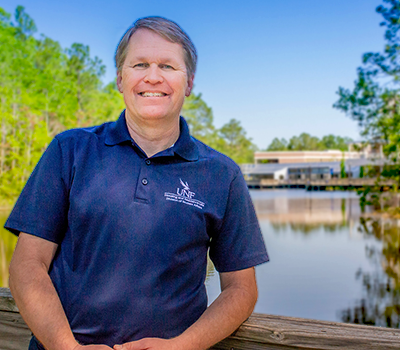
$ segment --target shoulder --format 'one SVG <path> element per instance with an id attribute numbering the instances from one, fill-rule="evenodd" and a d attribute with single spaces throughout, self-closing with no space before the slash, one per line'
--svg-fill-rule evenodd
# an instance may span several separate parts
<path id="1" fill-rule="evenodd" d="M 215 171 L 219 173 L 229 174 L 231 178 L 235 177 L 239 174 L 241 174 L 240 168 L 232 159 L 216 150 L 207 145 L 193 137 L 192 138 L 196 145 L 198 149 L 199 155 L 199 162 L 207 162 Z"/>
<path id="2" fill-rule="evenodd" d="M 106 146 L 105 140 L 110 127 L 116 122 L 108 122 L 101 125 L 83 128 L 79 128 L 67 130 L 56 135 L 52 143 L 49 147 L 56 150 L 67 168 L 71 167 L 79 158 L 82 162 L 89 161 L 94 153 L 102 153 Z"/>
<path id="3" fill-rule="evenodd" d="M 70 129 L 60 133 L 61 134 L 56 135 L 55 139 L 62 145 L 66 145 L 78 143 L 84 143 L 86 142 L 104 140 L 106 134 L 109 128 L 114 122 L 108 122 L 103 124 L 96 126 L 81 128 Z"/>

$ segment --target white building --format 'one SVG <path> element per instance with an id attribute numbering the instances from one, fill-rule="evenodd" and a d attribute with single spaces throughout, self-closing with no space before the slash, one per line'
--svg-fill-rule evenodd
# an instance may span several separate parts
<path id="1" fill-rule="evenodd" d="M 247 180 L 257 181 L 263 179 L 286 180 L 296 180 L 300 179 L 309 180 L 313 180 L 339 178 L 341 173 L 342 160 L 338 161 L 324 162 L 309 162 L 287 163 L 245 164 L 241 165 L 242 172 Z M 355 178 L 359 178 L 361 173 L 362 173 L 361 168 L 365 168 L 369 166 L 380 166 L 384 165 L 384 159 L 374 159 L 359 158 L 355 159 L 348 159 L 344 161 L 344 168 L 347 177 Z"/>
<path id="2" fill-rule="evenodd" d="M 344 152 L 339 150 L 311 151 L 272 151 L 254 152 L 254 160 L 255 164 L 270 163 L 277 163 L 281 164 L 288 163 L 305 163 L 328 162 L 340 162 L 343 158 L 344 160 L 357 159 L 383 159 L 382 145 L 378 144 L 374 146 L 368 145 L 363 145 L 360 143 L 349 144 L 349 150 Z"/>

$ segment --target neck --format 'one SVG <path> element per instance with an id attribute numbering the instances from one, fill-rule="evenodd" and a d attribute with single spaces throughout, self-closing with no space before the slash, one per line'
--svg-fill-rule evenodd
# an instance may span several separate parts
<path id="1" fill-rule="evenodd" d="M 145 121 L 138 124 L 133 118 L 129 117 L 128 111 L 126 111 L 126 122 L 130 135 L 144 152 L 146 153 L 147 157 L 151 157 L 156 154 L 170 147 L 178 140 L 180 132 L 179 125 L 179 118 L 170 121 L 162 120 Z"/>

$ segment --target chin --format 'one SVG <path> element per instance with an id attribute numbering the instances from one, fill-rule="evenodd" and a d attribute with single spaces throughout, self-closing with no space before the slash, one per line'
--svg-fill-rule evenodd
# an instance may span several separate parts
<path id="1" fill-rule="evenodd" d="M 149 110 L 143 111 L 139 114 L 143 117 L 142 118 L 149 120 L 160 120 L 167 119 L 171 118 L 172 115 L 171 112 L 166 112 L 165 110 L 153 109 L 154 110 Z M 178 115 L 179 117 L 179 112 Z"/>

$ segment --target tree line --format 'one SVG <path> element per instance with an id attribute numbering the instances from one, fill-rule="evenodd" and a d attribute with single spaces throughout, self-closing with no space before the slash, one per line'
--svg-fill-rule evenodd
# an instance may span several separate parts
<path id="1" fill-rule="evenodd" d="M 347 137 L 343 137 L 332 135 L 324 136 L 320 139 L 307 133 L 303 133 L 298 136 L 294 136 L 287 141 L 286 139 L 282 138 L 274 138 L 266 150 L 269 151 L 307 151 L 330 150 L 335 150 L 348 151 L 348 144 L 354 142 L 351 138 Z"/>
<path id="2" fill-rule="evenodd" d="M 105 67 L 98 57 L 91 57 L 89 46 L 79 43 L 74 43 L 68 48 L 62 48 L 58 42 L 44 35 L 36 35 L 37 30 L 34 20 L 27 14 L 22 6 L 18 6 L 13 17 L 0 6 L 0 115 L 1 119 L 0 160 L 0 201 L 12 203 L 18 195 L 40 157 L 54 136 L 67 129 L 94 125 L 117 119 L 124 106 L 123 99 L 114 81 L 104 85 L 101 80 L 105 72 Z M 253 154 L 256 148 L 239 122 L 233 119 L 219 129 L 214 126 L 212 109 L 207 105 L 200 94 L 192 94 L 185 101 L 182 113 L 186 118 L 193 136 L 208 144 L 222 153 L 226 154 L 239 163 L 252 162 Z"/>

